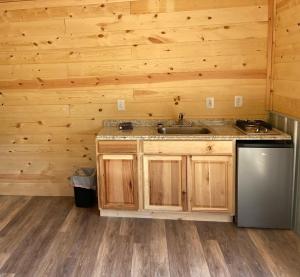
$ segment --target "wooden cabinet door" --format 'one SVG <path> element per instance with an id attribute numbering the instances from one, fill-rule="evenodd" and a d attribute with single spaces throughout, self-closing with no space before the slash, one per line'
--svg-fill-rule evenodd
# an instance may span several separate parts
<path id="1" fill-rule="evenodd" d="M 112 209 L 125 209 L 136 210 L 138 209 L 137 192 L 137 179 L 136 174 L 137 162 L 136 155 L 99 155 L 99 172 L 101 177 L 99 181 L 100 193 L 100 204 L 101 208 Z"/>
<path id="2" fill-rule="evenodd" d="M 233 199 L 232 195 L 233 191 L 232 168 L 232 156 L 193 156 L 189 159 L 188 172 L 188 200 L 189 210 L 196 211 L 209 211 L 232 212 L 233 206 Z"/>
<path id="3" fill-rule="evenodd" d="M 181 211 L 186 209 L 186 157 L 180 156 L 159 156 L 145 155 L 144 158 L 144 203 L 145 209 L 160 210 L 166 210 Z"/>

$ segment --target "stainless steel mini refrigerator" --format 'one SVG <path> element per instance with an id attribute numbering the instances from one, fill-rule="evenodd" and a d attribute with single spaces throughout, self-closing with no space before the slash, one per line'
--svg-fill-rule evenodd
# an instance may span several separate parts
<path id="1" fill-rule="evenodd" d="M 293 145 L 291 141 L 246 141 L 237 143 L 237 180 L 236 184 L 237 192 L 237 213 L 236 222 L 238 227 L 273 228 L 288 229 L 292 227 L 293 182 Z"/>

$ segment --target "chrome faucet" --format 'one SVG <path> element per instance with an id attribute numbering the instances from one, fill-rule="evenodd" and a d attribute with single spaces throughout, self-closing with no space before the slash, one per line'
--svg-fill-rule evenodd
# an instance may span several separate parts
<path id="1" fill-rule="evenodd" d="M 177 124 L 180 125 L 184 125 L 184 114 L 183 113 L 179 113 L 178 115 L 178 119 Z"/>
<path id="2" fill-rule="evenodd" d="M 184 113 L 179 113 L 178 115 L 178 119 L 176 123 L 176 125 L 181 126 L 192 126 L 192 122 L 188 121 L 184 119 Z"/>

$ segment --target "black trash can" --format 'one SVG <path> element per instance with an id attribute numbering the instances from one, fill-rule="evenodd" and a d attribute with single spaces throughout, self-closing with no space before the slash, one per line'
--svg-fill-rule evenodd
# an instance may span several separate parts
<path id="1" fill-rule="evenodd" d="M 78 207 L 90 207 L 94 205 L 96 198 L 96 170 L 93 168 L 81 168 L 77 170 L 71 178 L 71 181 L 74 188 L 75 205 Z"/>

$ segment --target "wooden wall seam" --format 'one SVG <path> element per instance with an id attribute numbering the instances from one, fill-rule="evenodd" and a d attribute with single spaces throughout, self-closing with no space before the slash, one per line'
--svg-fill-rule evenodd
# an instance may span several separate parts
<path id="1" fill-rule="evenodd" d="M 269 19 L 268 29 L 268 33 L 267 62 L 267 76 L 266 97 L 266 110 L 271 111 L 273 110 L 272 100 L 273 90 L 273 65 L 275 46 L 275 30 L 276 8 L 276 0 L 269 0 L 269 8 L 268 15 Z"/>

